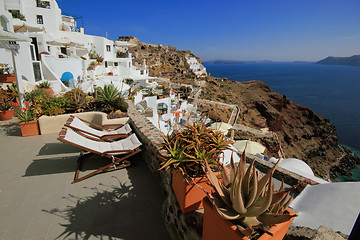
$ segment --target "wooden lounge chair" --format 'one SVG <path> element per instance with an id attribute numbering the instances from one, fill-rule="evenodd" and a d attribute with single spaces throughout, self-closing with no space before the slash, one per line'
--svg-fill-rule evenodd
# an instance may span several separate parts
<path id="1" fill-rule="evenodd" d="M 79 134 L 71 129 L 63 128 L 59 135 L 58 140 L 64 143 L 70 144 L 83 150 L 80 155 L 78 159 L 78 163 L 76 172 L 72 183 L 76 183 L 92 176 L 96 174 L 101 172 L 124 168 L 130 166 L 130 162 L 126 160 L 130 157 L 141 151 L 140 147 L 142 144 L 138 139 L 135 134 L 133 134 L 124 139 L 116 141 L 110 142 L 103 142 L 89 139 Z M 94 154 L 97 154 L 104 157 L 110 158 L 113 162 L 92 172 L 84 176 L 79 178 L 80 169 L 82 160 Z M 89 153 L 84 154 L 84 151 L 88 151 Z M 123 157 L 119 157 L 118 155 L 124 155 Z"/>
<path id="2" fill-rule="evenodd" d="M 67 121 L 66 120 L 65 126 L 70 128 L 77 132 L 79 134 L 90 139 L 100 141 L 113 141 L 114 139 L 125 138 L 131 135 L 132 130 L 129 124 L 121 125 L 122 124 L 112 125 L 108 125 L 100 126 L 79 118 L 75 116 L 71 115 Z M 108 126 L 119 126 L 119 127 L 113 130 L 106 128 Z M 100 130 L 97 129 L 102 129 Z"/>

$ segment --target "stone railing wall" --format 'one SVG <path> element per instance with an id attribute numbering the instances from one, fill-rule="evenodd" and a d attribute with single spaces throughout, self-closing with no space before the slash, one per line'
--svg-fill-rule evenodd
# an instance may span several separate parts
<path id="1" fill-rule="evenodd" d="M 166 227 L 172 239 L 201 239 L 202 225 L 202 214 L 196 211 L 191 213 L 183 214 L 181 210 L 171 186 L 171 172 L 163 170 L 159 171 L 161 160 L 159 155 L 162 150 L 159 149 L 159 143 L 163 142 L 160 131 L 144 116 L 140 112 L 136 110 L 133 103 L 129 102 L 128 114 L 130 118 L 130 124 L 133 130 L 136 134 L 143 145 L 143 149 L 142 153 L 148 167 L 158 179 L 160 183 L 166 198 L 162 208 L 162 213 Z"/>
<path id="2" fill-rule="evenodd" d="M 177 202 L 176 196 L 171 187 L 171 175 L 170 171 L 158 170 L 160 167 L 161 160 L 159 156 L 160 152 L 165 150 L 160 150 L 158 142 L 159 143 L 163 142 L 160 131 L 144 116 L 137 110 L 132 102 L 128 102 L 129 104 L 128 114 L 130 118 L 130 123 L 133 130 L 143 144 L 143 149 L 142 153 L 148 167 L 158 179 L 162 187 L 166 199 L 162 208 L 162 213 L 166 227 L 172 239 L 202 239 L 202 210 L 195 211 L 190 213 L 182 214 L 181 210 Z M 278 179 L 284 179 L 284 182 L 290 185 L 294 185 L 303 178 L 298 175 L 278 167 L 273 176 Z M 256 158 L 256 167 L 263 172 L 267 172 L 274 164 Z M 249 161 L 251 160 L 252 156 L 247 156 Z"/>

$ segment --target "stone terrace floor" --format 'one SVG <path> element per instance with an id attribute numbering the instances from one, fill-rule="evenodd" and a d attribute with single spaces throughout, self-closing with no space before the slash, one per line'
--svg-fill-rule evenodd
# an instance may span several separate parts
<path id="1" fill-rule="evenodd" d="M 128 168 L 96 175 L 79 183 L 71 184 L 76 166 L 76 161 L 79 154 L 78 149 L 57 141 L 57 134 L 22 137 L 20 131 L 17 120 L 13 120 L 0 122 L 0 239 L 22 240 L 47 239 L 170 239 L 161 216 L 161 206 L 164 200 L 160 186 L 143 161 L 140 153 L 131 159 L 133 166 Z M 97 165 L 109 160 L 96 157 L 84 162 L 83 169 L 96 169 Z"/>

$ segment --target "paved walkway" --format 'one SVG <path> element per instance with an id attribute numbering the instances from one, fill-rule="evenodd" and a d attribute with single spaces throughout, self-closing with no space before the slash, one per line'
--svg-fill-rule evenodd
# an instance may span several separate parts
<path id="1" fill-rule="evenodd" d="M 0 122 L 0 221 L 0 239 L 22 240 L 46 239 L 169 239 L 161 215 L 161 206 L 164 200 L 159 184 L 147 168 L 140 154 L 131 158 L 134 165 L 129 168 L 97 175 L 77 184 L 71 184 L 76 166 L 76 160 L 79 154 L 79 150 L 68 145 L 58 142 L 56 134 L 24 137 L 20 137 L 20 130 L 15 119 L 10 121 Z M 93 158 L 83 164 L 84 169 L 95 169 L 96 165 L 106 160 L 97 158 Z"/>

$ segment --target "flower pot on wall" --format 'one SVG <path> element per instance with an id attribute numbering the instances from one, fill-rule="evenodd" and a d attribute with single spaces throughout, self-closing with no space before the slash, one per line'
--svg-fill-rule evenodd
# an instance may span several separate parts
<path id="1" fill-rule="evenodd" d="M 204 208 L 203 229 L 203 240 L 222 239 L 241 239 L 248 240 L 248 238 L 238 231 L 236 226 L 230 222 L 220 217 L 214 210 L 212 205 L 207 198 L 204 198 L 203 203 Z M 292 219 L 287 222 L 277 224 L 269 229 L 273 236 L 265 233 L 258 238 L 258 240 L 282 240 L 286 234 L 291 223 L 293 222 L 294 218 L 290 218 Z M 294 213 L 289 210 L 286 210 L 287 213 L 292 214 Z"/>
<path id="2" fill-rule="evenodd" d="M 43 90 L 46 92 L 48 96 L 52 96 L 54 93 L 54 92 L 52 88 L 48 88 Z"/>
<path id="3" fill-rule="evenodd" d="M 12 119 L 14 115 L 14 110 L 4 110 L 6 111 L 1 111 L 0 114 L 0 119 L 1 121 L 8 120 Z"/>
<path id="4" fill-rule="evenodd" d="M 202 209 L 203 205 L 202 200 L 206 195 L 204 191 L 194 184 L 189 183 L 185 180 L 183 175 L 178 171 L 172 171 L 172 187 L 174 191 L 181 209 L 183 213 L 190 212 L 198 209 Z M 194 182 L 208 192 L 212 192 L 212 187 L 208 184 L 208 180 L 205 175 L 200 177 L 192 178 L 193 182 Z M 216 174 L 218 175 L 221 173 L 219 172 Z"/>
<path id="5" fill-rule="evenodd" d="M 39 131 L 38 122 L 37 120 L 33 120 L 35 121 L 23 122 L 19 123 L 21 129 L 22 135 L 23 136 L 28 136 L 39 135 Z"/>
<path id="6" fill-rule="evenodd" d="M 5 83 L 11 83 L 16 81 L 15 76 L 15 74 L 0 74 L 0 82 Z"/>

